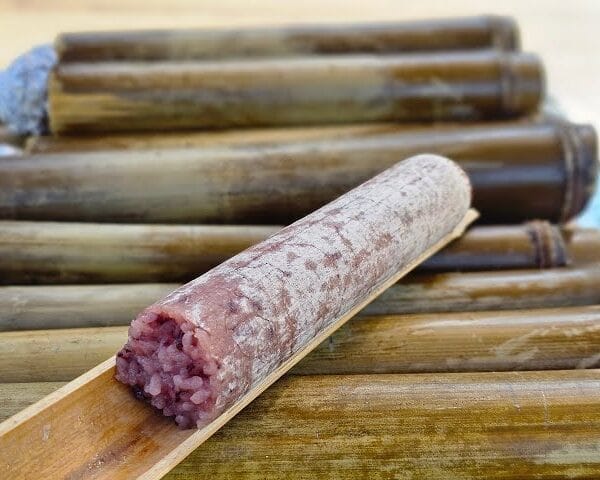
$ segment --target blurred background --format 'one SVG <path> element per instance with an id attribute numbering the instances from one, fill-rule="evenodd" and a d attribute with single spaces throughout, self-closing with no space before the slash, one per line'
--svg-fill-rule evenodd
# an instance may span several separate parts
<path id="1" fill-rule="evenodd" d="M 280 24 L 296 22 L 333 22 L 383 20 L 398 20 L 471 15 L 490 13 L 514 16 L 519 24 L 524 50 L 539 53 L 547 68 L 548 91 L 551 96 L 560 99 L 560 106 L 573 121 L 588 122 L 600 125 L 600 93 L 597 88 L 600 75 L 600 0 L 547 0 L 531 2 L 519 0 L 492 1 L 440 0 L 399 1 L 395 0 L 371 0 L 367 2 L 340 0 L 307 0 L 297 1 L 259 0 L 255 1 L 229 0 L 208 1 L 192 0 L 0 0 L 0 68 L 4 68 L 16 56 L 37 44 L 51 42 L 57 33 L 69 31 L 164 27 L 185 27 Z"/>

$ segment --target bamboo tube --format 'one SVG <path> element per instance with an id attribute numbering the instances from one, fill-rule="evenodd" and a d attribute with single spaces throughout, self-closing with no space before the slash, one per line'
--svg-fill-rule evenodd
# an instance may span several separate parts
<path id="1" fill-rule="evenodd" d="M 392 134 L 242 148 L 205 148 L 141 151 L 116 151 L 36 155 L 0 160 L 0 218 L 43 220 L 188 223 L 286 223 L 311 211 L 414 152 L 428 151 L 450 156 L 466 169 L 474 188 L 474 205 L 487 223 L 512 223 L 534 218 L 565 221 L 581 210 L 592 193 L 598 168 L 595 131 L 591 126 L 550 124 L 542 125 L 519 124 L 505 127 L 474 127 L 462 129 Z"/>
<path id="2" fill-rule="evenodd" d="M 385 123 L 369 123 L 353 125 L 323 125 L 319 126 L 258 129 L 251 128 L 235 130 L 155 132 L 61 136 L 47 135 L 29 137 L 25 144 L 25 151 L 30 154 L 40 153 L 75 152 L 101 150 L 134 150 L 168 148 L 189 148 L 222 146 L 226 147 L 250 145 L 267 145 L 285 142 L 310 141 L 336 138 L 351 138 L 355 136 L 362 136 L 432 128 L 430 123 L 407 124 Z M 474 124 L 473 122 L 457 122 L 441 125 L 436 128 L 459 128 Z M 510 122 L 497 122 L 501 124 Z"/>
<path id="3" fill-rule="evenodd" d="M 555 269 L 544 271 L 521 271 L 432 274 L 413 274 L 400 283 L 391 287 L 361 312 L 366 315 L 381 314 L 392 315 L 397 314 L 543 308 L 600 304 L 600 293 L 597 287 L 600 282 L 600 268 Z M 177 288 L 178 284 L 165 283 L 161 284 L 131 284 L 52 286 L 12 286 L 0 288 L 0 331 L 95 327 L 128 325 L 133 317 L 144 308 Z"/>
<path id="4" fill-rule="evenodd" d="M 371 479 L 406 478 L 410 477 L 443 480 L 449 478 L 513 479 L 560 478 L 587 479 L 599 477 L 600 375 L 599 370 L 569 371 L 396 375 L 285 377 L 249 406 L 218 433 L 189 456 L 165 478 L 178 480 L 203 478 L 282 479 L 327 478 L 354 479 L 366 476 Z M 32 397 L 40 397 L 58 384 L 0 384 L 0 396 L 12 391 L 24 407 Z M 0 417 L 8 407 L 0 402 Z"/>
<path id="5" fill-rule="evenodd" d="M 470 127 L 504 127 L 522 124 L 566 123 L 565 119 L 558 118 L 547 110 L 551 107 L 544 106 L 544 110 L 522 118 L 502 121 L 474 122 L 467 121 L 455 122 L 373 123 L 349 125 L 322 125 L 318 126 L 256 129 L 255 128 L 228 130 L 204 131 L 185 130 L 181 131 L 60 136 L 50 135 L 35 135 L 28 137 L 25 143 L 25 152 L 31 154 L 40 153 L 75 152 L 103 150 L 135 150 L 173 148 L 184 148 L 224 146 L 267 145 L 285 142 L 295 142 L 360 137 L 383 134 L 428 131 L 450 131 Z"/>
<path id="6" fill-rule="evenodd" d="M 23 146 L 26 140 L 25 137 L 16 134 L 10 131 L 6 125 L 0 124 L 0 144 L 4 144 L 12 146 L 19 148 Z"/>
<path id="7" fill-rule="evenodd" d="M 578 266 L 595 264 L 600 263 L 600 230 L 591 228 L 566 227 L 563 231 L 564 236 L 572 264 Z"/>
<path id="8" fill-rule="evenodd" d="M 519 48 L 518 27 L 511 17 L 487 16 L 402 22 L 330 25 L 326 24 L 296 25 L 280 27 L 265 27 L 218 29 L 190 29 L 70 33 L 59 35 L 54 43 L 60 62 L 187 60 L 220 60 L 228 58 L 243 58 L 281 56 L 289 57 L 296 56 L 353 53 L 386 53 L 482 49 L 491 48 L 505 50 L 515 50 Z"/>
<path id="9" fill-rule="evenodd" d="M 533 221 L 518 225 L 477 226 L 470 229 L 467 233 L 421 265 L 420 271 L 478 271 L 520 269 L 551 268 L 562 267 L 570 262 L 571 248 L 578 248 L 582 237 L 574 237 L 567 248 L 560 230 L 546 221 Z M 585 237 L 588 244 L 596 240 L 600 246 L 600 231 L 595 234 L 591 233 Z"/>
<path id="10" fill-rule="evenodd" d="M 0 284 L 78 283 L 181 282 L 188 281 L 279 230 L 280 226 L 231 226 L 206 225 L 198 226 L 69 223 L 13 221 L 0 221 Z M 569 256 L 559 229 L 545 222 L 530 222 L 519 226 L 482 226 L 473 228 L 458 240 L 420 266 L 420 270 L 433 271 L 478 270 L 561 267 L 567 263 Z M 600 231 L 596 236 L 600 246 Z"/>
<path id="11" fill-rule="evenodd" d="M 51 73 L 48 85 L 48 114 L 50 130 L 55 134 L 156 130 L 173 130 L 187 128 L 222 128 L 392 121 L 470 120 L 513 117 L 536 111 L 543 97 L 544 83 L 542 65 L 534 55 L 490 51 L 372 56 L 364 55 L 202 62 L 151 62 L 59 63 Z"/>
<path id="12" fill-rule="evenodd" d="M 180 284 L 163 283 L 161 284 L 130 284 L 92 285 L 20 286 L 0 287 L 0 331 L 109 326 L 128 325 L 138 312 L 173 291 Z"/>
<path id="13" fill-rule="evenodd" d="M 363 316 L 354 320 L 333 334 L 293 369 L 293 373 L 303 374 L 415 373 L 424 372 L 498 371 L 585 368 L 595 368 L 600 366 L 598 347 L 600 340 L 600 306 L 498 312 L 456 313 L 420 315 Z M 0 382 L 63 381 L 71 380 L 114 354 L 123 344 L 127 337 L 127 327 L 41 330 L 0 333 Z"/>
<path id="14" fill-rule="evenodd" d="M 296 352 L 277 370 L 251 389 L 248 393 L 204 428 L 180 430 L 171 419 L 158 415 L 146 404 L 134 398 L 131 390 L 115 379 L 116 362 L 113 356 L 42 400 L 0 424 L 0 477 L 24 478 L 34 473 L 39 477 L 90 475 L 97 479 L 114 480 L 143 477 L 149 480 L 161 478 L 230 420 L 337 328 L 344 323 L 362 307 L 416 265 L 461 234 L 477 214 L 469 209 L 454 230 L 429 248 L 423 250 L 412 263 L 371 292 L 363 303 L 356 304 L 334 324 L 319 334 L 302 350 Z M 104 448 L 99 453 L 98 444 Z M 115 413 L 119 411 L 117 423 Z"/>
<path id="15" fill-rule="evenodd" d="M 37 401 L 41 398 L 51 393 L 61 386 L 62 382 L 44 382 L 42 383 L 6 383 L 0 384 L 0 422 L 17 413 L 27 406 Z"/>
<path id="16" fill-rule="evenodd" d="M 0 221 L 0 284 L 56 283 L 82 283 L 176 281 L 181 282 L 190 280 L 280 230 L 281 226 L 238 226 L 132 225 Z"/>

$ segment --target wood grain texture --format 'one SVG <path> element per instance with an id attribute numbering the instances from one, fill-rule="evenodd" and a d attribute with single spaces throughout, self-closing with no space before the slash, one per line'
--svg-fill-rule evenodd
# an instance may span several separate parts
<path id="1" fill-rule="evenodd" d="M 149 282 L 184 282 L 192 279 L 280 230 L 282 226 L 200 225 L 150 225 L 61 222 L 0 221 L 0 284 L 11 285 L 46 284 L 75 284 Z M 570 262 L 570 253 L 558 228 L 546 222 L 536 221 L 514 226 L 479 226 L 471 229 L 462 237 L 417 268 L 423 271 L 464 271 L 561 267 Z M 600 232 L 591 232 L 585 235 L 577 234 L 570 243 L 570 248 L 580 248 L 582 242 L 597 246 L 596 255 L 600 261 Z"/>
<path id="2" fill-rule="evenodd" d="M 341 328 L 326 340 L 291 371 L 296 374 L 347 374 L 494 371 L 594 368 L 600 368 L 600 306 L 551 309 L 367 316 L 363 313 Z M 113 355 L 127 339 L 127 327 L 117 327 L 41 330 L 0 333 L 0 382 L 69 381 Z M 370 306 L 376 309 L 377 302 Z M 592 294 L 598 299 L 597 291 Z"/>
<path id="3" fill-rule="evenodd" d="M 474 188 L 474 204 L 485 223 L 513 223 L 534 218 L 563 221 L 579 212 L 593 191 L 598 167 L 595 129 L 589 126 L 568 124 L 514 125 L 503 127 L 474 127 L 452 130 L 393 133 L 307 142 L 288 142 L 267 146 L 230 147 L 42 154 L 0 160 L 0 217 L 14 219 L 153 223 L 248 223 L 285 224 L 312 211 L 404 158 L 425 151 L 445 155 L 457 161 L 468 173 Z"/>
<path id="4" fill-rule="evenodd" d="M 187 458 L 166 477 L 174 480 L 236 478 L 250 479 L 361 478 L 386 479 L 393 475 L 397 478 L 430 478 L 436 480 L 455 478 L 518 480 L 542 478 L 590 479 L 600 475 L 600 445 L 597 432 L 600 427 L 600 370 L 573 371 L 392 375 L 374 375 L 287 377 L 281 380 Z M 24 408 L 35 396 L 39 398 L 58 384 L 31 383 L 14 385 L 0 384 L 0 397 L 15 392 Z M 0 403 L 0 417 L 6 416 L 7 405 Z"/>
<path id="5" fill-rule="evenodd" d="M 48 86 L 48 111 L 50 131 L 56 134 L 127 131 L 193 129 L 301 125 L 390 121 L 413 121 L 510 118 L 534 112 L 539 106 L 544 96 L 543 68 L 538 58 L 530 54 L 489 51 L 473 53 L 439 53 L 372 56 L 364 55 L 202 62 L 151 62 L 59 63 L 51 74 Z"/>
<path id="6" fill-rule="evenodd" d="M 124 61 L 189 60 L 219 60 L 229 58 L 278 57 L 356 53 L 387 53 L 484 49 L 515 50 L 519 48 L 519 36 L 517 24 L 511 18 L 494 16 L 473 17 L 404 22 L 371 23 L 365 24 L 298 24 L 281 28 L 265 27 L 239 29 L 180 29 L 160 30 L 68 33 L 59 35 L 54 42 L 60 62 Z"/>

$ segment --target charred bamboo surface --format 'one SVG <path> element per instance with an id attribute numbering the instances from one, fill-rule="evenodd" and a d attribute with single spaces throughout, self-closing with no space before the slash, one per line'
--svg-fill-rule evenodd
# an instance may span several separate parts
<path id="1" fill-rule="evenodd" d="M 563 222 L 580 212 L 593 191 L 598 167 L 595 130 L 588 125 L 516 124 L 503 127 L 474 127 L 452 130 L 393 133 L 307 142 L 293 142 L 260 146 L 94 152 L 35 155 L 0 159 L 0 218 L 19 219 L 151 223 L 288 223 L 312 211 L 404 158 L 419 152 L 428 151 L 454 158 L 467 172 L 475 189 L 473 203 L 486 223 L 512 223 L 535 218 Z"/>

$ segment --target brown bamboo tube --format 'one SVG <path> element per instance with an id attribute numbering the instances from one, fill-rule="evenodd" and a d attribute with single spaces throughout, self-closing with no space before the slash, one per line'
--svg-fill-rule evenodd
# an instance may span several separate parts
<path id="1" fill-rule="evenodd" d="M 370 315 L 448 312 L 466 312 L 492 310 L 528 309 L 600 304 L 600 267 L 590 267 L 538 270 L 522 270 L 491 272 L 416 274 L 411 275 L 385 292 L 362 312 Z"/>
<path id="2" fill-rule="evenodd" d="M 454 476 L 458 478 L 532 478 L 560 473 L 581 478 L 597 476 L 600 471 L 598 458 L 599 374 L 595 372 L 574 374 L 568 372 L 481 374 L 434 376 L 371 376 L 290 378 L 253 405 L 227 429 L 173 470 L 167 478 L 193 478 L 200 470 L 209 478 L 289 478 L 316 477 L 355 478 L 362 473 L 373 479 L 382 479 L 414 472 L 415 477 L 442 479 Z"/>
<path id="3" fill-rule="evenodd" d="M 442 130 L 450 131 L 467 127 L 485 126 L 490 127 L 504 127 L 513 125 L 535 123 L 565 123 L 566 119 L 560 119 L 546 109 L 550 107 L 545 106 L 546 110 L 521 118 L 502 121 L 474 122 L 462 121 L 458 122 L 370 123 L 343 125 L 300 126 L 283 128 L 254 128 L 227 130 L 206 131 L 185 130 L 181 131 L 128 133 L 60 136 L 52 135 L 29 136 L 25 143 L 25 151 L 30 154 L 41 153 L 76 152 L 102 150 L 135 150 L 167 148 L 184 148 L 224 146 L 267 145 L 285 142 L 295 142 L 347 138 L 393 133 L 417 132 L 421 130 L 437 131 Z"/>
<path id="4" fill-rule="evenodd" d="M 42 382 L 40 383 L 4 383 L 0 384 L 0 422 L 19 412 L 24 408 L 37 401 L 43 397 L 51 393 L 64 384 L 61 382 Z"/>
<path id="5" fill-rule="evenodd" d="M 22 136 L 16 134 L 12 132 L 4 125 L 0 123 L 0 144 L 5 144 L 13 146 L 17 148 L 22 147 L 26 139 Z"/>
<path id="6" fill-rule="evenodd" d="M 157 284 L 146 283 L 142 284 L 78 285 L 30 286 L 18 286 L 0 287 L 0 331 L 72 328 L 83 327 L 124 326 L 129 324 L 136 314 L 149 305 L 173 291 L 180 284 L 166 283 Z"/>
<path id="7" fill-rule="evenodd" d="M 459 50 L 494 48 L 504 50 L 515 50 L 519 48 L 519 38 L 517 24 L 509 17 L 487 16 L 402 22 L 355 24 L 314 24 L 268 27 L 216 29 L 191 29 L 68 33 L 59 35 L 54 43 L 60 62 L 187 60 L 221 60 L 227 58 L 239 58 L 357 53 L 386 53 Z"/>
<path id="8" fill-rule="evenodd" d="M 173 281 L 181 282 L 190 280 L 280 230 L 280 226 L 188 225 L 125 225 L 70 223 L 0 221 L 0 284 L 56 283 L 91 283 Z"/>
<path id="9" fill-rule="evenodd" d="M 185 128 L 222 128 L 392 121 L 413 121 L 479 119 L 514 117 L 535 111 L 544 97 L 543 67 L 536 57 L 529 54 L 489 51 L 372 56 L 363 55 L 199 62 L 114 62 L 57 64 L 50 77 L 48 88 L 48 111 L 50 130 L 56 134 L 180 129 Z"/>
<path id="10" fill-rule="evenodd" d="M 374 375 L 286 377 L 267 391 L 165 477 L 178 480 L 204 478 L 280 479 L 327 478 L 355 479 L 365 475 L 371 479 L 406 478 L 410 475 L 437 480 L 452 478 L 518 479 L 553 478 L 591 479 L 600 475 L 598 430 L 600 426 L 600 372 L 596 370 L 569 371 L 394 375 Z M 0 384 L 0 396 L 13 391 L 15 400 L 25 407 L 34 397 L 40 398 L 57 383 Z M 0 403 L 0 416 L 6 416 L 7 405 Z"/>
<path id="11" fill-rule="evenodd" d="M 464 129 L 414 132 L 239 148 L 206 148 L 42 154 L 0 160 L 0 218 L 43 220 L 188 223 L 286 223 L 313 210 L 404 158 L 422 150 L 452 157 L 468 172 L 474 188 L 474 207 L 481 211 L 482 221 L 490 223 L 511 223 L 534 218 L 565 221 L 580 211 L 592 193 L 598 169 L 595 130 L 588 125 L 515 125 L 503 127 L 472 127 Z"/>
<path id="12" fill-rule="evenodd" d="M 364 310 L 362 315 L 449 312 L 560 307 L 600 304 L 600 268 L 589 268 L 487 272 L 434 274 L 412 274 L 400 283 L 390 288 Z M 126 325 L 144 308 L 177 288 L 179 284 L 163 283 L 155 284 L 67 285 L 45 286 L 12 286 L 0 288 L 0 331 L 95 327 Z"/>
<path id="13" fill-rule="evenodd" d="M 279 230 L 280 226 L 159 225 L 109 224 L 11 221 L 0 221 L 0 284 L 41 284 L 148 282 L 181 282 L 188 281 Z M 560 230 L 546 222 L 530 222 L 519 226 L 481 226 L 470 229 L 465 235 L 425 262 L 418 269 L 429 271 L 481 270 L 527 268 L 549 268 L 565 266 L 569 258 Z M 600 231 L 597 241 L 600 245 Z"/>
<path id="14" fill-rule="evenodd" d="M 420 315 L 364 316 L 355 319 L 335 333 L 295 367 L 293 373 L 300 374 L 415 373 L 419 372 L 494 371 L 584 368 L 594 368 L 600 366 L 598 347 L 600 340 L 600 306 L 553 309 L 496 312 L 456 313 Z M 39 330 L 0 333 L 0 382 L 61 381 L 71 380 L 114 354 L 122 345 L 127 336 L 127 327 Z"/>
<path id="15" fill-rule="evenodd" d="M 408 131 L 431 128 L 430 124 L 421 123 L 409 124 L 385 123 L 369 123 L 352 125 L 324 125 L 308 127 L 268 128 L 256 129 L 252 128 L 231 130 L 203 131 L 190 130 L 167 132 L 153 132 L 59 136 L 52 135 L 32 136 L 27 139 L 24 150 L 29 154 L 40 153 L 73 152 L 104 150 L 133 150 L 167 148 L 189 148 L 222 146 L 227 147 L 249 145 L 267 145 L 284 142 L 310 141 L 337 138 L 350 138 L 357 135 L 362 136 L 403 131 Z M 473 122 L 456 122 L 442 125 L 438 128 L 459 128 L 474 124 Z M 497 122 L 501 124 L 510 122 Z"/>
<path id="16" fill-rule="evenodd" d="M 600 230 L 591 228 L 579 228 L 570 226 L 563 229 L 563 235 L 565 239 L 565 243 L 568 250 L 571 263 L 578 266 L 595 264 L 600 263 Z"/>

